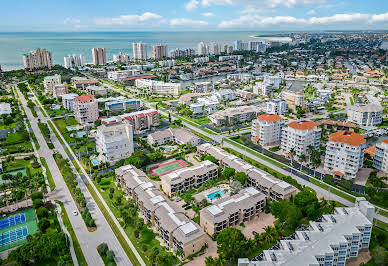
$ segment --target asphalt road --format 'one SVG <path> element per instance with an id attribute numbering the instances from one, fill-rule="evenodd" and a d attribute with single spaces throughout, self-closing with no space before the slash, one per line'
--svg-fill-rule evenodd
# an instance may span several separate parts
<path id="1" fill-rule="evenodd" d="M 42 115 L 39 109 L 36 109 L 38 118 L 34 118 L 31 112 L 22 93 L 17 89 L 19 96 L 24 107 L 32 129 L 40 145 L 39 155 L 45 158 L 54 180 L 56 187 L 54 191 L 55 198 L 63 202 L 65 208 L 82 250 L 88 265 L 104 265 L 96 249 L 98 245 L 104 242 L 108 244 L 109 248 L 114 251 L 117 265 L 133 265 L 130 261 L 104 217 L 79 175 L 72 165 L 73 172 L 77 175 L 79 186 L 85 196 L 88 207 L 94 219 L 98 229 L 94 232 L 88 232 L 87 228 L 80 214 L 76 216 L 72 215 L 73 210 L 78 210 L 76 205 L 65 183 L 58 167 L 52 155 L 53 151 L 49 149 L 45 140 L 37 125 L 39 119 L 43 122 L 47 122 L 47 118 Z M 56 150 L 66 158 L 68 157 L 59 141 L 53 132 L 51 138 Z"/>

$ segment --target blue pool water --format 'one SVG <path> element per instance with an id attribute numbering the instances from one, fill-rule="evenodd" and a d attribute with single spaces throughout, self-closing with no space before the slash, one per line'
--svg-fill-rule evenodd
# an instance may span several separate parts
<path id="1" fill-rule="evenodd" d="M 94 165 L 98 165 L 99 163 L 98 159 L 96 158 L 92 158 L 94 159 L 91 159 L 92 164 Z"/>
<path id="2" fill-rule="evenodd" d="M 223 196 L 224 194 L 225 193 L 221 190 L 217 190 L 217 191 L 211 193 L 207 195 L 208 198 L 212 200 L 215 199 L 216 199 L 217 194 L 218 195 Z"/>
<path id="3" fill-rule="evenodd" d="M 86 135 L 86 133 L 84 132 L 77 132 L 77 136 L 80 137 L 82 137 Z"/>

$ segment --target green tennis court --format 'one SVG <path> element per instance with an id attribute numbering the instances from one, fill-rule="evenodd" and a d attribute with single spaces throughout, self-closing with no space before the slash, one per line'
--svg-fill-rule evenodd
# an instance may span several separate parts
<path id="1" fill-rule="evenodd" d="M 159 176 L 167 174 L 172 172 L 178 169 L 183 168 L 188 166 L 188 163 L 182 160 L 178 160 L 167 163 L 159 165 L 154 168 L 150 169 L 150 173 L 155 176 Z"/>

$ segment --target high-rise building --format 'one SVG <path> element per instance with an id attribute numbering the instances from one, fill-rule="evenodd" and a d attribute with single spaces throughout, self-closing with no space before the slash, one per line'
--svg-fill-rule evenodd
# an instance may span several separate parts
<path id="1" fill-rule="evenodd" d="M 189 48 L 183 49 L 182 50 L 177 48 L 173 51 L 172 51 L 170 56 L 173 58 L 178 57 L 186 57 L 195 56 L 195 54 L 196 54 L 194 49 Z"/>
<path id="2" fill-rule="evenodd" d="M 209 54 L 214 55 L 219 55 L 221 51 L 220 52 L 221 48 L 220 45 L 218 43 L 212 42 L 211 41 L 209 48 Z"/>
<path id="3" fill-rule="evenodd" d="M 78 55 L 72 54 L 74 55 L 69 55 L 65 57 L 64 58 L 64 67 L 68 69 L 72 68 L 81 67 L 85 66 L 85 58 L 82 54 Z"/>
<path id="4" fill-rule="evenodd" d="M 243 50 L 242 49 L 242 40 L 236 40 L 234 44 L 234 50 L 239 51 Z"/>
<path id="5" fill-rule="evenodd" d="M 263 114 L 259 116 L 258 115 L 257 119 L 252 121 L 251 134 L 253 142 L 258 143 L 265 146 L 275 144 L 281 141 L 282 129 L 284 125 L 283 119 L 279 115 L 271 114 Z"/>
<path id="6" fill-rule="evenodd" d="M 54 93 L 53 92 L 53 90 L 55 86 L 61 84 L 61 75 L 56 74 L 52 76 L 46 76 L 44 79 L 43 84 L 45 89 L 45 93 L 48 94 Z"/>
<path id="7" fill-rule="evenodd" d="M 348 107 L 347 112 L 348 117 L 348 121 L 352 123 L 355 123 L 360 126 L 376 126 L 382 123 L 383 114 L 384 108 L 380 105 L 375 104 L 371 104 L 365 105 L 361 104 L 359 105 L 352 105 Z"/>
<path id="8" fill-rule="evenodd" d="M 23 60 L 24 68 L 27 69 L 31 70 L 39 68 L 47 68 L 51 69 L 52 65 L 52 54 L 44 49 L 42 51 L 39 47 L 38 49 L 31 51 L 30 54 L 24 54 L 23 56 Z"/>
<path id="9" fill-rule="evenodd" d="M 152 46 L 152 58 L 155 59 L 167 58 L 168 56 L 168 46 L 166 45 L 161 44 L 157 44 Z"/>
<path id="10" fill-rule="evenodd" d="M 121 52 L 118 54 L 114 54 L 113 57 L 113 62 L 116 63 L 125 63 L 125 64 L 129 62 L 130 60 L 130 56 L 129 54 L 125 54 Z"/>
<path id="11" fill-rule="evenodd" d="M 365 138 L 361 135 L 351 131 L 339 131 L 331 134 L 327 143 L 326 150 L 324 165 L 324 169 L 329 172 L 340 178 L 353 179 L 356 177 L 358 171 L 363 165 L 364 156 L 364 152 L 366 147 L 366 142 Z"/>
<path id="12" fill-rule="evenodd" d="M 208 47 L 205 43 L 201 42 L 198 45 L 198 53 L 196 54 L 201 55 L 207 55 L 208 53 Z"/>
<path id="13" fill-rule="evenodd" d="M 82 96 L 75 97 L 74 100 L 73 104 L 74 112 L 74 116 L 77 122 L 82 123 L 80 124 L 92 123 L 98 119 L 99 112 L 98 111 L 98 103 L 94 97 L 93 95 L 80 95 Z"/>
<path id="14" fill-rule="evenodd" d="M 134 43 L 132 44 L 133 48 L 133 56 L 134 60 L 146 60 L 147 58 L 147 45 L 144 43 L 140 42 L 138 43 Z"/>
<path id="15" fill-rule="evenodd" d="M 93 65 L 105 65 L 107 63 L 106 56 L 106 49 L 104 48 L 93 48 L 92 51 L 92 59 Z"/>

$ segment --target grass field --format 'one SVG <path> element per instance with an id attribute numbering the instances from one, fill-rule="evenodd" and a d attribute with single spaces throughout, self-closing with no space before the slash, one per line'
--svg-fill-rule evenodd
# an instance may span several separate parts
<path id="1" fill-rule="evenodd" d="M 15 216 L 15 215 L 24 213 L 26 218 L 26 222 L 9 227 L 1 229 L 0 230 L 0 234 L 2 234 L 15 229 L 20 228 L 27 226 L 28 232 L 28 234 L 33 234 L 38 231 L 37 221 L 35 211 L 34 209 L 28 209 L 26 210 L 25 210 L 13 213 L 1 218 L 1 219 L 5 219 L 6 217 Z M 0 247 L 0 252 L 4 251 L 9 249 L 20 245 L 26 242 L 26 239 L 22 239 L 8 244 Z"/>
<path id="2" fill-rule="evenodd" d="M 181 168 L 187 167 L 188 165 L 185 161 L 181 160 L 177 160 L 175 161 L 160 165 L 154 168 L 150 169 L 150 173 L 153 175 L 157 175 L 160 176 L 174 171 Z"/>

